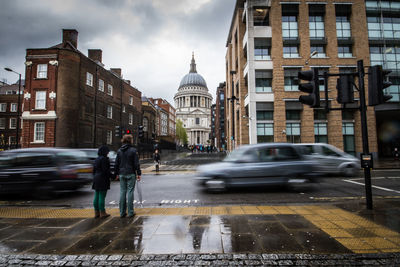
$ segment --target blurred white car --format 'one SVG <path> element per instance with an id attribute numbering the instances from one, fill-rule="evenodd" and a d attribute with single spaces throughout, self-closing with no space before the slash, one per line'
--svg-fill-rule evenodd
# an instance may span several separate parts
<path id="1" fill-rule="evenodd" d="M 312 181 L 314 177 L 314 167 L 315 161 L 299 154 L 295 146 L 285 143 L 281 144 L 277 143 L 264 143 L 266 144 L 245 145 L 238 148 L 233 151 L 221 162 L 203 165 L 200 165 L 197 170 L 197 181 L 210 190 L 224 190 L 230 188 L 257 187 L 263 186 L 280 185 Z"/>
<path id="2" fill-rule="evenodd" d="M 332 145 L 324 143 L 303 143 L 301 144 L 296 144 L 296 146 L 300 147 L 303 154 L 311 158 L 316 160 L 318 162 L 318 166 L 317 170 L 318 172 L 326 175 L 331 174 L 340 174 L 346 176 L 355 176 L 359 171 L 361 167 L 359 159 L 351 155 L 346 153 Z"/>

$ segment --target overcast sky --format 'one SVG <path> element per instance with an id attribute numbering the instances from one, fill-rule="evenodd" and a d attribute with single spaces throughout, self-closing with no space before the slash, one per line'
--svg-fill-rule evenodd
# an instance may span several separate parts
<path id="1" fill-rule="evenodd" d="M 225 65 L 226 43 L 234 6 L 236 0 L 68 0 L 0 0 L 0 80 L 6 79 L 8 83 L 14 83 L 18 78 L 15 74 L 5 71 L 3 67 L 9 67 L 25 76 L 24 63 L 27 48 L 39 48 L 48 47 L 61 43 L 63 29 L 75 29 L 79 32 L 78 39 L 78 49 L 86 55 L 89 49 L 101 49 L 103 53 L 103 63 L 107 69 L 114 68 L 121 68 L 124 79 L 131 80 L 131 84 L 140 90 L 144 96 L 165 98 L 174 106 L 173 97 L 183 76 L 189 72 L 191 56 L 194 50 L 198 73 L 205 78 L 210 93 L 215 97 L 215 92 L 219 83 L 225 81 Z"/>

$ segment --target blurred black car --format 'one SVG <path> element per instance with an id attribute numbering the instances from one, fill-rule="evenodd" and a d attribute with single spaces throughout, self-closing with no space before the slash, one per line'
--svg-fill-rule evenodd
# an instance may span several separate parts
<path id="1" fill-rule="evenodd" d="M 23 193 L 43 195 L 54 192 L 70 190 L 75 190 L 93 181 L 93 168 L 85 154 L 82 152 L 70 149 L 54 148 L 29 148 L 27 149 L 17 149 L 0 152 L 0 194 L 16 194 Z"/>
<path id="2" fill-rule="evenodd" d="M 315 167 L 315 161 L 304 157 L 298 152 L 295 146 L 291 144 L 269 143 L 264 144 L 248 145 L 242 146 L 230 153 L 222 162 L 210 164 L 202 165 L 198 167 L 197 180 L 209 190 L 223 190 L 230 188 L 254 187 L 276 185 L 284 185 L 292 182 L 293 183 L 313 181 L 315 177 L 314 169 Z"/>
<path id="3" fill-rule="evenodd" d="M 80 151 L 84 152 L 92 164 L 94 164 L 95 161 L 98 156 L 98 149 L 94 148 L 79 148 Z M 115 151 L 110 151 L 108 155 L 110 161 L 110 165 L 111 173 L 114 174 L 115 164 L 115 162 L 117 154 Z"/>

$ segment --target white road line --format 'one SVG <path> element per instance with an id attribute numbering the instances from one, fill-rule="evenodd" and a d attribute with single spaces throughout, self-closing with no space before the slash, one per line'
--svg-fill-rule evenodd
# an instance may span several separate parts
<path id="1" fill-rule="evenodd" d="M 372 180 L 385 179 L 389 179 L 387 178 L 394 179 L 400 179 L 400 177 L 391 177 L 387 176 L 389 177 L 371 177 Z M 353 180 L 351 181 L 358 180 L 362 180 L 366 179 L 363 177 L 361 177 L 359 178 L 346 179 L 349 180 Z"/>
<path id="2" fill-rule="evenodd" d="M 371 186 L 374 188 L 386 191 L 393 192 L 400 194 L 400 191 L 398 191 L 387 188 L 376 186 Z M 343 181 L 359 185 L 365 186 L 365 184 L 357 182 L 351 180 L 347 180 L 343 179 Z"/>

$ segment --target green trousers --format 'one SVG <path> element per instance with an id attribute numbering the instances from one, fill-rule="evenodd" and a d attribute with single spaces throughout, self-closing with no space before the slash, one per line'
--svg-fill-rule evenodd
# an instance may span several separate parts
<path id="1" fill-rule="evenodd" d="M 96 211 L 100 211 L 104 212 L 105 210 L 105 200 L 107 192 L 108 191 L 97 191 L 96 189 L 93 202 L 94 210 Z"/>

